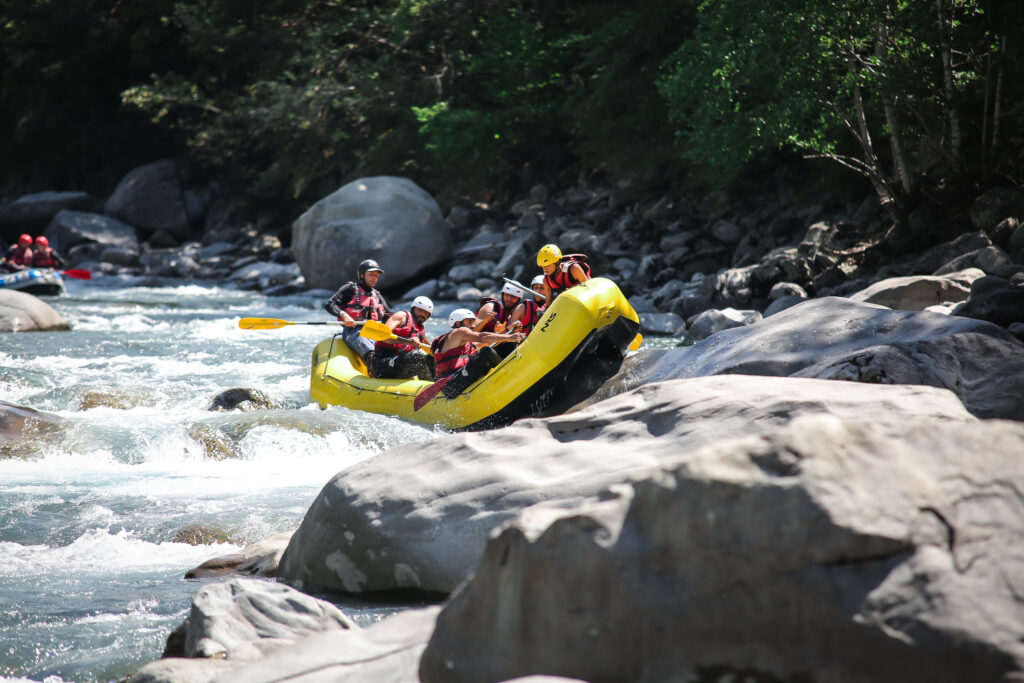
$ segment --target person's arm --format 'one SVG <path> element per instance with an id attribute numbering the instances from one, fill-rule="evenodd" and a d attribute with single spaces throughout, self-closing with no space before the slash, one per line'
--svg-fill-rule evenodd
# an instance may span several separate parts
<path id="1" fill-rule="evenodd" d="M 522 326 L 521 318 L 525 315 L 526 309 L 526 303 L 521 302 L 516 305 L 509 319 L 509 327 L 513 330 L 523 327 Z"/>
<path id="2" fill-rule="evenodd" d="M 552 291 L 549 286 L 545 277 L 545 280 L 542 285 L 543 289 L 543 293 L 545 300 L 545 307 L 550 306 L 553 300 Z"/>
<path id="3" fill-rule="evenodd" d="M 410 314 L 400 310 L 399 312 L 392 314 L 385 323 L 392 332 L 406 321 L 406 317 Z"/>
<path id="4" fill-rule="evenodd" d="M 581 283 L 586 281 L 590 278 L 578 263 L 572 263 L 569 271 L 571 278 L 577 283 Z"/>
<path id="5" fill-rule="evenodd" d="M 497 314 L 496 307 L 492 301 L 482 305 L 475 315 L 479 322 L 472 328 L 475 331 L 479 331 L 488 324 L 487 323 L 495 319 Z"/>
<path id="6" fill-rule="evenodd" d="M 51 250 L 51 255 L 54 261 L 59 268 L 64 268 L 65 262 L 63 258 L 59 254 L 56 250 Z"/>
<path id="7" fill-rule="evenodd" d="M 464 332 L 455 341 L 459 343 L 471 342 L 475 344 L 488 344 L 512 341 L 517 343 L 522 341 L 526 336 L 521 332 L 510 332 L 506 333 L 488 332 L 481 332 L 466 328 L 462 328 L 459 332 Z M 454 332 L 452 337 L 456 336 Z"/>

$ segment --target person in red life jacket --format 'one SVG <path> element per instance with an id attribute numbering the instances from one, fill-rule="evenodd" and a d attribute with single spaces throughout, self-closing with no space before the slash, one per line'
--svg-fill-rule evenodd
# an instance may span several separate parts
<path id="1" fill-rule="evenodd" d="M 374 259 L 365 259 L 359 265 L 357 271 L 357 281 L 351 281 L 341 286 L 325 305 L 324 309 L 342 322 L 346 328 L 342 334 L 344 340 L 363 360 L 368 368 L 372 367 L 372 354 L 375 346 L 373 341 L 360 335 L 360 329 L 356 321 L 369 320 L 381 321 L 386 319 L 392 314 L 390 308 L 383 296 L 374 288 L 384 272 Z"/>
<path id="2" fill-rule="evenodd" d="M 509 325 L 511 315 L 513 311 L 523 298 L 524 292 L 518 287 L 510 283 L 505 283 L 501 291 L 501 299 L 486 297 L 481 300 L 481 305 L 476 312 L 477 324 L 476 331 L 495 332 L 504 332 Z"/>
<path id="3" fill-rule="evenodd" d="M 559 293 L 590 279 L 590 269 L 584 254 L 575 254 L 563 256 L 558 246 L 553 244 L 544 245 L 538 252 L 537 262 L 544 272 L 544 283 L 545 307 L 550 306 L 554 299 Z"/>
<path id="4" fill-rule="evenodd" d="M 477 331 L 472 328 L 479 322 L 471 310 L 463 308 L 454 310 L 449 316 L 451 331 L 437 337 L 431 345 L 436 377 L 440 379 L 466 369 L 473 371 L 464 373 L 464 380 L 454 385 L 459 391 L 445 387 L 445 394 L 451 398 L 492 367 L 494 363 L 485 357 L 485 363 L 476 363 L 477 344 L 486 344 L 508 342 L 521 342 L 525 335 L 518 331 L 503 333 Z"/>
<path id="5" fill-rule="evenodd" d="M 433 379 L 433 357 L 424 353 L 415 345 L 397 340 L 377 341 L 374 352 L 371 377 L 406 379 L 416 377 L 423 379 Z M 408 311 L 399 311 L 393 314 L 386 320 L 386 324 L 396 336 L 412 339 L 427 343 L 424 325 L 433 312 L 433 303 L 428 297 L 418 296 L 413 301 Z"/>
<path id="6" fill-rule="evenodd" d="M 60 268 L 64 266 L 64 260 L 56 251 L 49 246 L 48 238 L 44 236 L 36 236 L 33 251 L 33 266 L 39 268 Z"/>
<path id="7" fill-rule="evenodd" d="M 2 261 L 4 268 L 9 272 L 16 272 L 33 265 L 34 254 L 31 248 L 32 242 L 31 236 L 27 234 L 20 235 L 18 243 L 9 247 Z"/>
<path id="8" fill-rule="evenodd" d="M 542 315 L 546 307 L 537 301 L 544 300 L 543 285 L 544 275 L 539 275 L 532 280 L 531 287 L 531 296 L 523 296 L 521 301 L 512 312 L 510 319 L 510 325 L 518 324 L 521 330 L 528 336 Z"/>

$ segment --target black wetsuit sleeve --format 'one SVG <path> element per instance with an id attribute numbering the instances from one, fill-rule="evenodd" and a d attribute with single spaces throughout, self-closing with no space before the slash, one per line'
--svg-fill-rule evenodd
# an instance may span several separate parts
<path id="1" fill-rule="evenodd" d="M 341 287 L 337 291 L 324 306 L 326 311 L 337 318 L 341 317 L 342 312 L 353 298 L 354 283 L 350 282 Z"/>

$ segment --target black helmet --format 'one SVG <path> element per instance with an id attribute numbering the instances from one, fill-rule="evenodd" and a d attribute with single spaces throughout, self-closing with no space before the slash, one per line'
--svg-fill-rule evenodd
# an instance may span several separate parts
<path id="1" fill-rule="evenodd" d="M 383 275 L 384 271 L 374 259 L 366 259 L 361 262 L 358 267 L 358 276 L 361 281 L 365 273 L 369 271 L 378 271 Z"/>

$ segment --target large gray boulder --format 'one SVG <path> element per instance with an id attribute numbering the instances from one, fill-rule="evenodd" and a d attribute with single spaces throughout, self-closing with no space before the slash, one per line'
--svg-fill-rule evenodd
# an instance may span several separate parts
<path id="1" fill-rule="evenodd" d="M 420 274 L 443 265 L 453 257 L 454 247 L 448 227 L 435 200 L 411 180 L 387 176 L 360 179 L 349 183 L 314 205 L 294 222 L 292 228 L 292 251 L 310 288 L 334 289 L 355 278 L 358 262 L 368 258 L 377 259 L 385 273 L 377 287 L 389 289 L 410 283 Z"/>
<path id="2" fill-rule="evenodd" d="M 85 192 L 71 191 L 49 191 L 22 196 L 0 209 L 0 237 L 4 246 L 16 240 L 17 233 L 28 232 L 34 235 L 45 228 L 51 219 L 63 210 L 88 211 L 97 209 L 98 200 Z"/>
<path id="3" fill-rule="evenodd" d="M 896 377 L 953 390 L 976 417 L 1024 419 L 1024 345 L 1005 330 L 989 322 L 928 312 L 897 311 L 840 297 L 826 297 L 797 304 L 753 325 L 721 331 L 690 347 L 670 350 L 646 350 L 626 360 L 619 372 L 582 405 L 589 405 L 642 384 L 670 379 L 731 374 L 787 376 L 817 372 L 815 376 L 834 377 L 841 374 L 829 368 L 834 364 L 859 363 L 857 372 L 845 372 L 844 379 L 881 383 L 902 381 Z M 890 377 L 887 368 L 898 357 L 904 367 Z"/>
<path id="4" fill-rule="evenodd" d="M 951 392 L 918 386 L 884 386 L 786 378 L 724 376 L 646 385 L 575 414 L 541 420 L 524 420 L 497 431 L 445 436 L 417 446 L 392 449 L 342 471 L 321 490 L 291 540 L 278 566 L 278 578 L 303 590 L 320 589 L 354 592 L 409 588 L 448 593 L 468 575 L 477 562 L 489 532 L 523 508 L 542 501 L 569 508 L 637 471 L 724 438 L 762 432 L 806 413 L 851 416 L 899 414 L 925 416 L 944 421 L 974 421 Z"/>
<path id="5" fill-rule="evenodd" d="M 419 667 L 422 682 L 498 681 L 532 673 L 559 674 L 598 683 L 624 681 L 808 680 L 829 683 L 1019 680 L 1024 662 L 1024 613 L 1019 596 L 1024 582 L 1024 458 L 1024 425 L 1006 422 L 950 422 L 906 418 L 857 420 L 820 416 L 799 420 L 779 430 L 715 445 L 689 454 L 605 495 L 605 500 L 568 511 L 532 508 L 490 541 L 474 576 L 445 605 Z"/>
<path id="6" fill-rule="evenodd" d="M 77 245 L 94 243 L 105 247 L 120 248 L 138 255 L 140 248 L 135 228 L 115 218 L 93 213 L 66 210 L 58 213 L 47 226 L 45 233 L 55 248 L 65 253 Z"/>
<path id="7" fill-rule="evenodd" d="M 164 231 L 178 238 L 186 238 L 191 231 L 185 199 L 175 163 L 170 160 L 162 160 L 131 170 L 120 182 L 105 204 L 104 213 L 127 223 L 147 234 Z"/>
<path id="8" fill-rule="evenodd" d="M 70 324 L 54 309 L 48 304 L 35 296 L 16 290 L 0 289 L 0 332 L 59 331 L 70 330 Z"/>

